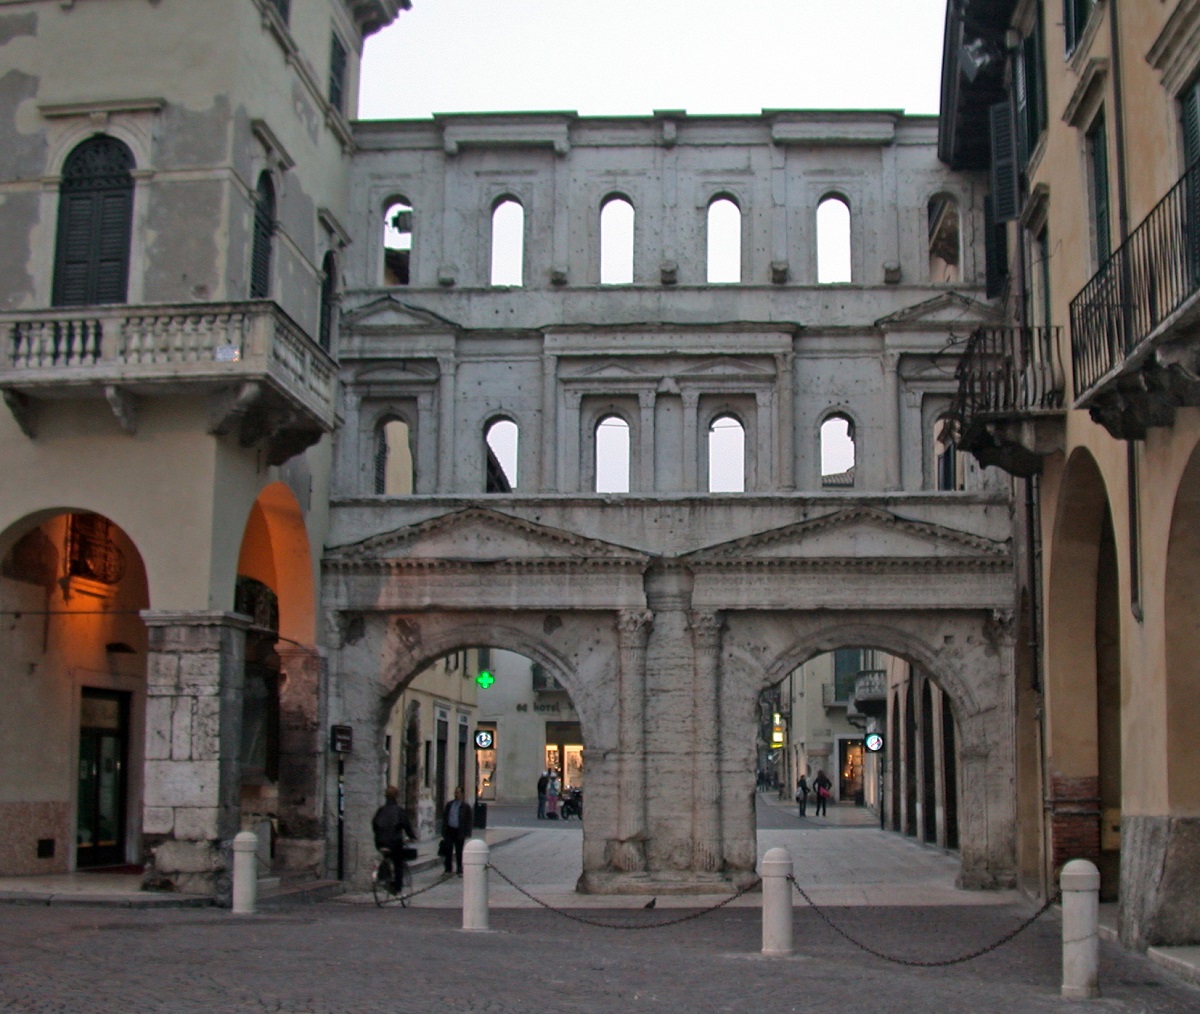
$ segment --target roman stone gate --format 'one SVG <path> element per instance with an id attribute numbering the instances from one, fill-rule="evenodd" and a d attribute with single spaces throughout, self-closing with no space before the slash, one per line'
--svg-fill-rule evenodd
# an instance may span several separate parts
<path id="1" fill-rule="evenodd" d="M 351 875 L 364 875 L 370 817 L 382 787 L 381 745 L 390 701 L 420 669 L 446 653 L 477 646 L 512 649 L 539 664 L 569 691 L 583 728 L 588 798 L 581 889 L 600 892 L 718 890 L 754 876 L 754 714 L 759 693 L 813 655 L 845 645 L 871 645 L 907 659 L 947 693 L 957 725 L 962 883 L 980 888 L 1013 882 L 1015 812 L 1011 509 L 1003 477 L 973 468 L 943 435 L 963 339 L 994 313 L 982 296 L 982 182 L 937 163 L 935 120 L 887 113 L 771 113 L 754 116 L 584 120 L 565 113 L 439 117 L 431 121 L 357 125 L 350 246 L 343 252 L 339 355 L 343 396 L 322 594 L 330 653 L 329 717 L 357 730 L 345 778 Z M 837 436 L 842 459 L 828 463 Z"/>

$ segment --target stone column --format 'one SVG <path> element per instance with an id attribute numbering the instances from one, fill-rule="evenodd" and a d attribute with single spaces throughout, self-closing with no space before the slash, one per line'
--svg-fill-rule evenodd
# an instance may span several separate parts
<path id="1" fill-rule="evenodd" d="M 755 392 L 756 409 L 753 439 L 754 449 L 747 447 L 744 459 L 745 479 L 744 489 L 747 493 L 775 489 L 777 480 L 776 470 L 778 433 L 775 424 L 774 401 L 774 391 L 770 389 L 761 389 Z M 751 434 L 746 433 L 747 442 L 751 441 Z"/>
<path id="2" fill-rule="evenodd" d="M 720 870 L 722 861 L 719 803 L 718 742 L 720 681 L 719 664 L 722 621 L 718 614 L 693 612 L 689 618 L 694 654 L 693 683 L 693 839 L 692 866 L 696 872 L 714 872 Z"/>
<path id="3" fill-rule="evenodd" d="M 580 436 L 582 392 L 575 390 L 566 390 L 564 394 L 562 408 L 562 421 L 557 440 L 559 492 L 577 492 L 580 488 Z"/>
<path id="4" fill-rule="evenodd" d="M 618 732 L 620 748 L 618 763 L 618 838 L 611 843 L 609 861 L 613 868 L 625 872 L 644 871 L 646 863 L 644 846 L 646 835 L 645 808 L 645 678 L 646 648 L 653 617 L 649 610 L 621 610 L 617 619 L 620 678 L 620 707 Z"/>
<path id="5" fill-rule="evenodd" d="M 283 643 L 275 647 L 280 658 L 283 680 L 280 689 L 280 706 L 277 858 L 282 870 L 319 873 L 324 867 L 325 841 L 322 820 L 322 777 L 324 749 L 322 708 L 325 661 L 317 651 Z"/>
<path id="6" fill-rule="evenodd" d="M 241 744 L 246 618 L 228 612 L 142 612 L 149 634 L 143 827 L 147 886 L 230 899 L 233 837 L 240 829 Z"/>
<path id="7" fill-rule="evenodd" d="M 683 419 L 683 464 L 682 487 L 683 491 L 692 492 L 701 489 L 707 490 L 707 476 L 698 479 L 698 453 L 697 442 L 699 438 L 697 431 L 699 393 L 691 390 L 682 391 Z"/>
<path id="8" fill-rule="evenodd" d="M 776 430 L 777 434 L 777 488 L 782 491 L 791 491 L 795 489 L 794 414 L 793 354 L 789 353 L 776 354 L 777 392 Z"/>
<path id="9" fill-rule="evenodd" d="M 456 359 L 451 356 L 439 356 L 438 401 L 439 405 L 437 493 L 447 493 L 456 491 L 456 477 L 454 471 L 454 464 L 459 455 L 455 442 Z M 482 461 L 482 447 L 477 451 Z"/>
<path id="10" fill-rule="evenodd" d="M 884 429 L 882 445 L 884 456 L 884 487 L 888 490 L 900 489 L 900 431 L 901 419 L 898 370 L 899 354 L 894 352 L 885 352 L 882 358 L 884 370 L 884 397 L 885 401 L 882 419 Z"/>
<path id="11" fill-rule="evenodd" d="M 439 428 L 436 421 L 435 402 L 432 392 L 427 392 L 418 396 L 417 438 L 415 449 L 415 493 L 437 493 L 437 470 L 438 450 L 434 440 Z"/>
<path id="12" fill-rule="evenodd" d="M 655 487 L 655 411 L 656 393 L 652 390 L 638 391 L 640 422 L 639 446 L 640 450 L 640 470 L 636 492 L 652 492 Z"/>
<path id="13" fill-rule="evenodd" d="M 558 392 L 557 375 L 558 357 L 544 352 L 542 360 L 542 469 L 541 480 L 543 492 L 557 492 L 557 451 L 559 440 L 557 425 Z"/>

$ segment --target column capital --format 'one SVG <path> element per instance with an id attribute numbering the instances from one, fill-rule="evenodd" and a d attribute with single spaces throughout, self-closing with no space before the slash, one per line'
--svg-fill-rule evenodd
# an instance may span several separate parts
<path id="1" fill-rule="evenodd" d="M 181 627 L 222 626 L 245 630 L 254 624 L 252 618 L 239 613 L 220 611 L 194 611 L 150 610 L 140 611 L 140 617 L 147 626 L 152 628 Z"/>
<path id="2" fill-rule="evenodd" d="M 618 612 L 616 620 L 616 627 L 622 641 L 637 639 L 644 641 L 648 636 L 650 629 L 653 624 L 654 613 L 648 609 L 623 609 Z"/>

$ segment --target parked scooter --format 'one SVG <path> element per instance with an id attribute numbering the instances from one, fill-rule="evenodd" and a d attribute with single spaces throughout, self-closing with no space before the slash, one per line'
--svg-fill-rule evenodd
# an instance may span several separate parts
<path id="1" fill-rule="evenodd" d="M 561 818 L 565 820 L 572 816 L 583 819 L 583 798 L 582 789 L 575 788 L 569 790 L 560 802 L 560 810 Z"/>

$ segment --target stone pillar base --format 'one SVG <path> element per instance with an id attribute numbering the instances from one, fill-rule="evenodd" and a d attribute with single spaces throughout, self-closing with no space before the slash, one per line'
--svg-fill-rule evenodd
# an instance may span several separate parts
<path id="1" fill-rule="evenodd" d="M 1121 821 L 1121 858 L 1119 928 L 1122 945 L 1140 950 L 1153 946 L 1179 946 L 1200 944 L 1200 893 L 1195 889 L 1200 880 L 1200 817 L 1126 816 Z"/>
<path id="2" fill-rule="evenodd" d="M 221 843 L 213 841 L 186 841 L 158 836 L 145 836 L 145 867 L 142 886 L 144 890 L 165 891 L 212 897 L 220 904 L 228 904 L 231 898 L 231 872 L 229 850 L 221 847 Z"/>

